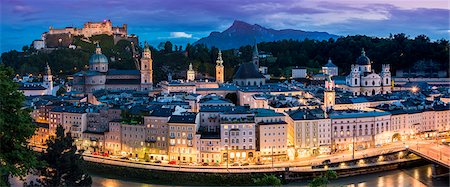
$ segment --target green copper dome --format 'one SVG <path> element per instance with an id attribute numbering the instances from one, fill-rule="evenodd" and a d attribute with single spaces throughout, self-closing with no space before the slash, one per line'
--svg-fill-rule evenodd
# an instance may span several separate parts
<path id="1" fill-rule="evenodd" d="M 362 49 L 361 55 L 357 60 L 357 64 L 360 65 L 370 65 L 370 60 L 366 55 L 364 49 Z"/>
<path id="2" fill-rule="evenodd" d="M 108 63 L 108 60 L 106 56 L 102 54 L 101 49 L 98 43 L 96 49 L 95 54 L 92 55 L 89 60 L 89 64 Z"/>

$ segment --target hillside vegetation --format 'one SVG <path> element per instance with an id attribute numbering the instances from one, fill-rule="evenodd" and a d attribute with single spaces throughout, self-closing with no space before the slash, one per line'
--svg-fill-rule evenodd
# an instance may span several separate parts
<path id="1" fill-rule="evenodd" d="M 322 65 L 326 63 L 328 58 L 332 59 L 334 64 L 339 66 L 341 75 L 348 74 L 351 64 L 355 63 L 356 59 L 361 53 L 361 49 L 364 48 L 368 57 L 373 61 L 375 70 L 379 71 L 382 64 L 391 64 L 392 71 L 408 68 L 413 63 L 423 60 L 432 60 L 442 69 L 448 69 L 449 63 L 449 42 L 445 40 L 432 41 L 426 36 L 422 35 L 411 39 L 404 34 L 397 34 L 387 38 L 380 38 L 364 36 L 353 36 L 341 37 L 336 40 L 320 41 L 307 39 L 303 41 L 285 40 L 273 42 L 258 43 L 259 50 L 273 55 L 273 57 L 261 60 L 261 65 L 269 67 L 269 73 L 275 76 L 290 77 L 290 69 L 296 66 L 303 66 L 317 72 Z M 53 73 L 61 76 L 70 75 L 76 72 L 87 68 L 89 58 L 95 48 L 95 44 L 76 39 L 74 43 L 81 48 L 75 50 L 69 49 L 61 49 L 50 52 L 39 52 L 24 46 L 22 53 L 14 50 L 2 54 L 1 59 L 4 64 L 11 67 L 19 74 L 28 73 L 43 73 L 46 61 L 50 64 Z M 218 49 L 214 47 L 210 48 L 200 44 L 193 46 L 188 44 L 185 48 L 174 46 L 168 41 L 161 49 L 151 48 L 152 53 L 155 82 L 167 79 L 167 75 L 170 71 L 174 78 L 184 78 L 189 63 L 193 63 L 194 69 L 201 73 L 200 77 L 214 76 L 215 68 L 215 61 L 217 57 Z M 110 68 L 119 69 L 136 69 L 132 56 L 130 41 L 122 40 L 114 45 L 111 37 L 105 35 L 96 36 L 90 41 L 100 41 L 103 53 L 108 57 L 115 60 L 110 62 Z M 224 50 L 223 55 L 226 79 L 230 80 L 234 72 L 240 63 L 250 61 L 252 54 L 252 46 L 243 46 L 238 49 Z M 140 52 L 143 45 L 141 43 Z"/>

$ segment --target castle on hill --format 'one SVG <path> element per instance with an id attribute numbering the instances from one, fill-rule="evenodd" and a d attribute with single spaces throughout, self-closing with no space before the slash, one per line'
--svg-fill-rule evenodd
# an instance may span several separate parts
<path id="1" fill-rule="evenodd" d="M 114 44 L 123 39 L 137 43 L 137 37 L 133 35 L 128 35 L 127 24 L 122 24 L 122 26 L 113 26 L 111 20 L 105 20 L 101 22 L 85 22 L 82 28 L 72 27 L 59 28 L 55 28 L 52 26 L 49 27 L 49 31 L 45 32 L 41 35 L 41 40 L 34 40 L 32 45 L 36 49 L 52 48 L 65 47 L 76 47 L 72 45 L 73 39 L 76 36 L 80 36 L 86 38 L 92 37 L 92 36 L 105 34 L 106 35 L 113 36 L 114 40 Z"/>

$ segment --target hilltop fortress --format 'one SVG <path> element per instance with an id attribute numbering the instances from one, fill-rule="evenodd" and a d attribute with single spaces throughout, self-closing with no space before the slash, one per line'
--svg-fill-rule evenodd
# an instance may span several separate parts
<path id="1" fill-rule="evenodd" d="M 122 24 L 122 26 L 115 26 L 117 27 L 112 26 L 112 22 L 109 20 L 105 20 L 102 22 L 85 22 L 83 28 L 70 27 L 62 28 L 63 29 L 54 28 L 51 26 L 49 27 L 49 31 L 44 33 L 44 35 L 51 34 L 69 34 L 77 36 L 81 35 L 85 37 L 90 37 L 94 35 L 106 34 L 109 35 L 119 35 L 124 37 L 127 36 L 127 24 Z"/>
<path id="2" fill-rule="evenodd" d="M 33 45 L 35 49 L 53 48 L 64 47 L 77 47 L 72 45 L 74 36 L 80 36 L 86 38 L 92 37 L 92 36 L 105 34 L 106 35 L 113 36 L 114 40 L 114 43 L 117 43 L 118 41 L 123 39 L 135 42 L 137 43 L 137 37 L 134 35 L 128 35 L 127 24 L 122 24 L 122 26 L 113 26 L 111 20 L 104 20 L 101 22 L 85 22 L 82 28 L 71 27 L 59 28 L 55 28 L 52 26 L 49 27 L 49 31 L 45 32 L 41 35 L 41 40 L 34 40 Z"/>

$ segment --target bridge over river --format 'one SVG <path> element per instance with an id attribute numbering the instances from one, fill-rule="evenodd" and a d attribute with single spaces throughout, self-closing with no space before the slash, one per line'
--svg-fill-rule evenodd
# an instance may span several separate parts
<path id="1" fill-rule="evenodd" d="M 417 141 L 416 144 L 408 144 L 408 146 L 407 150 L 433 163 L 433 176 L 435 176 L 448 175 L 450 171 L 450 146 L 440 144 L 431 142 L 429 141 Z"/>

